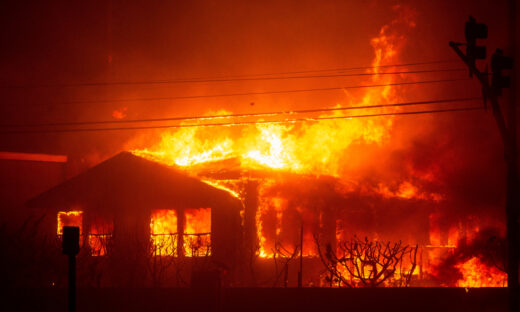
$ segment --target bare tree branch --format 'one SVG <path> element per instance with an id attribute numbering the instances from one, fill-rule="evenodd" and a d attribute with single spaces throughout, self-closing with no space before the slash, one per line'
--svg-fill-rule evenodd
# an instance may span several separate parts
<path id="1" fill-rule="evenodd" d="M 409 285 L 416 267 L 418 246 L 403 245 L 402 241 L 396 242 L 389 242 L 371 241 L 366 237 L 362 240 L 355 236 L 350 240 L 338 243 L 336 251 L 333 251 L 329 243 L 325 245 L 325 254 L 322 252 L 324 243 L 320 241 L 319 235 L 314 236 L 320 258 L 327 271 L 337 280 L 340 287 L 377 287 L 383 285 L 399 287 L 404 287 Z"/>

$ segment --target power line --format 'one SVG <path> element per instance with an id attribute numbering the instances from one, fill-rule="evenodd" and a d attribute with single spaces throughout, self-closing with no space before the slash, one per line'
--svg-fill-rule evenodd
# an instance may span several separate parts
<path id="1" fill-rule="evenodd" d="M 357 67 L 344 67 L 324 69 L 305 70 L 299 71 L 274 72 L 268 73 L 247 74 L 241 75 L 216 76 L 204 77 L 180 78 L 183 80 L 199 80 L 216 79 L 237 78 L 248 77 L 267 76 L 278 75 L 299 74 L 310 73 L 323 72 L 346 71 L 373 69 L 375 66 L 361 66 Z M 427 65 L 447 63 L 452 63 L 459 62 L 461 60 L 453 59 L 451 60 L 441 60 L 420 62 L 406 63 L 396 64 L 380 65 L 374 68 L 384 68 L 399 67 L 414 66 Z"/>
<path id="2" fill-rule="evenodd" d="M 220 115 L 196 116 L 169 117 L 144 119 L 114 120 L 102 120 L 94 121 L 72 122 L 58 122 L 50 123 L 28 124 L 2 124 L 0 127 L 6 128 L 11 127 L 43 127 L 66 126 L 94 125 L 97 124 L 114 124 L 135 123 L 152 122 L 175 121 L 197 120 L 220 119 L 234 118 L 255 117 L 261 117 L 287 115 L 312 113 L 325 112 L 342 111 L 364 109 L 382 108 L 389 107 L 400 107 L 416 105 L 424 105 L 448 103 L 472 101 L 482 99 L 479 97 L 474 97 L 470 98 L 458 98 L 408 102 L 400 103 L 391 103 L 374 105 L 354 106 L 347 107 L 327 108 L 309 109 L 286 111 L 279 111 L 259 113 L 228 114 Z"/>
<path id="3" fill-rule="evenodd" d="M 127 99 L 112 99 L 98 100 L 76 101 L 59 102 L 54 104 L 65 105 L 74 104 L 113 103 L 136 102 L 152 101 L 175 100 L 196 99 L 207 98 L 230 97 L 240 96 L 259 95 L 294 93 L 316 92 L 323 91 L 328 91 L 348 89 L 370 88 L 391 86 L 412 85 L 421 84 L 438 83 L 462 81 L 472 81 L 468 78 L 454 78 L 452 79 L 443 79 L 419 81 L 382 84 L 362 85 L 356 85 L 335 87 L 317 88 L 282 90 L 263 91 L 255 92 L 228 93 L 220 94 L 198 95 L 177 96 L 159 97 L 151 97 Z"/>
<path id="4" fill-rule="evenodd" d="M 373 66 L 361 66 L 357 67 L 345 67 L 322 69 L 308 70 L 294 71 L 278 72 L 264 73 L 250 74 L 238 75 L 216 76 L 197 77 L 185 78 L 179 78 L 179 80 L 199 80 L 218 79 L 235 78 L 250 77 L 265 76 L 278 75 L 299 74 L 310 73 L 323 72 L 346 71 L 372 69 L 375 67 Z M 460 62 L 456 59 L 452 59 L 450 60 L 436 60 L 432 61 L 416 62 L 396 64 L 380 65 L 374 68 L 385 68 L 398 67 L 415 66 L 428 65 Z"/>
<path id="5" fill-rule="evenodd" d="M 456 112 L 482 110 L 483 106 L 475 106 L 471 107 L 455 108 L 418 111 L 388 113 L 368 114 L 358 115 L 342 116 L 322 117 L 306 118 L 288 119 L 280 121 L 252 121 L 236 122 L 222 123 L 200 124 L 171 125 L 153 126 L 122 127 L 116 128 L 94 128 L 72 129 L 33 130 L 28 130 L 0 131 L 0 134 L 33 134 L 56 133 L 90 132 L 105 131 L 136 130 L 156 129 L 177 128 L 204 127 L 229 126 L 241 126 L 263 124 L 278 124 L 304 122 L 311 122 L 323 120 L 335 120 L 359 118 L 405 115 L 414 115 L 435 113 Z"/>
<path id="6" fill-rule="evenodd" d="M 41 88 L 64 87 L 89 87 L 96 86 L 119 85 L 147 85 L 160 84 L 201 83 L 222 82 L 245 81 L 279 80 L 298 79 L 334 78 L 343 77 L 369 76 L 384 75 L 418 74 L 425 73 L 457 72 L 458 71 L 468 71 L 464 68 L 451 68 L 447 69 L 434 69 L 426 70 L 404 71 L 384 72 L 362 73 L 339 74 L 323 75 L 292 76 L 270 77 L 231 78 L 223 79 L 190 80 L 167 80 L 145 81 L 125 81 L 103 82 L 76 83 L 62 84 L 34 85 L 2 85 L 1 88 Z"/>

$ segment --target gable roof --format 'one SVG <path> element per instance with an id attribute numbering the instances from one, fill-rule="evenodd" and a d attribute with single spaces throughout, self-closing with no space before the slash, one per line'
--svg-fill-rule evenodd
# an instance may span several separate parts
<path id="1" fill-rule="evenodd" d="M 76 206 L 87 206 L 91 209 L 99 209 L 104 211 L 116 209 L 142 209 L 142 204 L 146 204 L 149 208 L 214 208 L 223 206 L 240 207 L 240 201 L 226 192 L 209 185 L 180 171 L 156 162 L 150 161 L 127 152 L 122 152 L 107 160 L 39 195 L 29 200 L 25 205 L 31 208 L 41 208 L 55 210 L 64 210 Z"/>

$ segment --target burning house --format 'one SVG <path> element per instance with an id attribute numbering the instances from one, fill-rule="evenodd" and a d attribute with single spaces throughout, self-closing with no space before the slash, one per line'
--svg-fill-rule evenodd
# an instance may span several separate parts
<path id="1" fill-rule="evenodd" d="M 133 274 L 145 274 L 147 257 L 151 255 L 159 257 L 167 256 L 184 258 L 211 256 L 212 260 L 224 268 L 235 266 L 237 247 L 240 243 L 240 202 L 227 193 L 165 166 L 127 153 L 121 153 L 110 159 L 30 200 L 27 207 L 46 215 L 44 226 L 47 232 L 60 236 L 63 226 L 79 226 L 83 250 L 91 257 L 110 257 L 115 259 L 114 266 L 123 267 Z"/>
<path id="2" fill-rule="evenodd" d="M 124 151 L 30 200 L 27 206 L 45 216 L 42 224 L 47 234 L 59 239 L 64 225 L 80 226 L 84 262 L 94 285 L 187 286 L 194 271 L 218 271 L 226 286 L 314 286 L 331 287 L 424 286 L 506 286 L 500 249 L 503 225 L 495 212 L 501 199 L 500 188 L 485 191 L 483 180 L 498 181 L 502 178 L 489 172 L 475 172 L 475 168 L 496 160 L 486 153 L 469 152 L 459 146 L 495 146 L 497 142 L 483 144 L 474 134 L 468 140 L 470 129 L 458 129 L 459 119 L 440 121 L 432 113 L 476 110 L 466 104 L 476 98 L 440 97 L 441 92 L 413 88 L 419 86 L 464 80 L 468 70 L 446 66 L 451 62 L 407 63 L 400 58 L 407 41 L 405 34 L 417 25 L 414 11 L 402 6 L 394 6 L 397 17 L 382 27 L 369 42 L 373 52 L 371 65 L 350 70 L 328 70 L 313 76 L 278 74 L 273 80 L 324 78 L 316 86 L 311 79 L 306 90 L 290 84 L 266 93 L 263 86 L 253 86 L 255 91 L 221 93 L 202 88 L 206 95 L 184 95 L 184 83 L 219 82 L 231 83 L 236 79 L 158 80 L 153 83 L 166 89 L 150 89 L 159 100 L 226 99 L 230 96 L 257 95 L 337 90 L 339 94 L 324 101 L 320 95 L 286 103 L 269 98 L 258 112 L 253 101 L 245 108 L 222 102 L 198 103 L 191 116 L 179 117 L 183 111 L 172 105 L 150 114 L 150 119 L 126 119 L 127 107 L 114 109 L 112 116 L 118 120 L 77 123 L 65 129 L 50 125 L 48 131 L 64 132 L 134 130 L 133 135 L 117 137 L 117 152 Z M 149 114 L 139 98 L 133 101 L 136 116 Z M 346 79 L 366 77 L 345 87 L 333 80 L 341 76 Z M 244 78 L 244 83 L 272 79 L 263 74 Z M 458 115 L 469 126 L 482 119 Z M 405 121 L 397 115 L 413 115 L 416 119 Z M 133 92 L 126 89 L 120 92 L 123 100 Z M 118 127 L 122 122 L 138 126 Z M 105 128 L 95 126 L 100 124 L 110 124 Z M 483 196 L 473 201 L 474 194 Z M 456 71 L 465 76 L 454 77 Z M 171 108 L 172 117 L 165 117 Z"/>
<path id="3" fill-rule="evenodd" d="M 421 200 L 387 199 L 379 195 L 361 195 L 350 186 L 349 190 L 338 191 L 339 181 L 333 177 L 320 177 L 262 170 L 241 171 L 220 168 L 222 163 L 202 166 L 189 173 L 128 153 L 123 152 L 30 200 L 26 205 L 45 217 L 43 227 L 48 234 L 61 237 L 63 226 L 79 226 L 83 253 L 91 261 L 98 262 L 103 258 L 112 259 L 106 265 L 112 271 L 132 271 L 134 275 L 132 283 L 145 283 L 147 274 L 157 274 L 146 271 L 150 261 L 159 266 L 175 267 L 187 259 L 210 259 L 211 264 L 205 267 L 224 271 L 231 284 L 253 283 L 257 285 L 268 282 L 283 285 L 295 285 L 297 257 L 303 257 L 306 272 L 304 282 L 308 285 L 319 285 L 323 268 L 320 262 L 318 236 L 321 243 L 335 246 L 337 241 L 350 235 L 376 235 L 397 240 L 403 237 L 391 234 L 410 222 L 405 218 L 388 226 L 385 221 L 397 215 L 405 215 L 414 220 L 423 220 L 406 229 L 411 242 L 427 246 L 428 207 L 421 207 Z M 253 281 L 254 277 L 244 271 L 251 263 L 251 257 L 257 257 L 256 270 L 264 276 L 264 281 Z M 182 268 L 187 277 L 195 267 L 191 266 Z M 393 209 L 388 210 L 376 208 L 391 205 Z M 110 285 L 109 280 L 101 283 Z M 116 279 L 123 280 L 119 274 Z"/>
<path id="4" fill-rule="evenodd" d="M 406 276 L 406 285 L 431 285 L 429 273 L 437 257 L 445 257 L 451 250 L 450 242 L 435 241 L 432 219 L 438 199 L 435 194 L 424 195 L 406 183 L 393 191 L 379 187 L 371 190 L 368 185 L 349 183 L 330 175 L 319 176 L 286 172 L 266 167 L 244 170 L 238 160 L 232 158 L 206 162 L 183 169 L 138 156 L 141 151 L 121 153 L 30 200 L 26 206 L 46 216 L 43 225 L 49 235 L 61 236 L 63 226 L 79 226 L 85 263 L 94 263 L 97 271 L 111 272 L 91 283 L 99 285 L 185 285 L 195 270 L 219 271 L 227 285 L 284 286 L 307 286 L 360 285 L 378 282 L 390 286 L 403 283 L 396 275 Z M 344 244 L 353 240 L 362 248 L 378 248 L 379 242 L 396 242 L 391 262 L 378 264 L 363 276 L 355 276 L 345 271 L 358 263 L 344 264 L 343 272 L 337 269 L 340 256 L 331 257 L 330 250 L 336 250 L 336 254 L 354 251 Z M 387 272 L 369 282 L 372 271 Z"/>

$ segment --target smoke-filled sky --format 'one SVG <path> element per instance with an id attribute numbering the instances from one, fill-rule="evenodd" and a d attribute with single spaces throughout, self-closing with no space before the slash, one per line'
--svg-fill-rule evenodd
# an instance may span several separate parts
<path id="1" fill-rule="evenodd" d="M 402 63 L 457 58 L 447 45 L 449 40 L 463 40 L 464 23 L 469 13 L 489 25 L 489 50 L 506 43 L 503 33 L 507 31 L 507 1 L 468 1 L 142 1 L 90 1 L 86 2 L 52 1 L 38 2 L 2 1 L 0 79 L 3 85 L 32 85 L 112 81 L 141 81 L 293 71 L 370 65 L 374 54 L 369 40 L 376 36 L 382 27 L 396 18 L 395 5 L 401 5 L 415 14 L 416 28 L 402 35 L 407 38 L 407 45 L 400 58 Z M 204 99 L 200 100 L 71 104 L 75 101 L 138 98 L 316 87 L 357 83 L 356 77 L 332 80 L 263 81 L 207 84 L 106 86 L 55 88 L 2 88 L 1 122 L 8 124 L 111 119 L 113 110 L 125 108 L 126 118 L 143 118 L 170 115 L 201 114 L 211 110 L 225 109 L 236 112 L 267 111 L 277 108 L 331 107 L 344 99 L 341 91 L 334 92 Z M 80 155 L 98 148 L 103 153 L 110 153 L 118 144 L 135 134 L 127 132 L 50 135 L 2 135 L 0 149 L 7 150 L 58 153 Z M 445 91 L 441 88 L 426 91 L 428 96 Z"/>
<path id="2" fill-rule="evenodd" d="M 507 50 L 508 14 L 506 1 L 167 1 L 113 1 L 70 2 L 46 1 L 31 3 L 20 1 L 1 1 L 0 91 L 2 95 L 0 118 L 2 124 L 25 124 L 98 120 L 112 120 L 116 117 L 135 119 L 195 115 L 223 110 L 240 113 L 329 107 L 350 102 L 347 93 L 340 91 L 261 95 L 195 99 L 116 102 L 122 99 L 131 99 L 332 87 L 358 84 L 371 81 L 360 77 L 206 83 L 138 85 L 113 85 L 66 87 L 54 85 L 113 81 L 148 81 L 302 71 L 319 69 L 370 66 L 375 56 L 371 40 L 379 35 L 382 27 L 404 16 L 413 20 L 414 26 L 395 30 L 404 38 L 398 61 L 404 63 L 458 59 L 448 45 L 449 40 L 464 41 L 464 23 L 470 14 L 489 26 L 488 55 L 499 46 Z M 436 169 L 438 179 L 450 184 L 440 192 L 452 192 L 465 203 L 476 202 L 481 206 L 494 205 L 502 199 L 501 183 L 503 170 L 501 145 L 491 112 L 477 112 L 396 118 L 389 148 L 378 150 L 380 162 L 368 162 L 356 153 L 347 154 L 344 160 L 348 165 L 396 179 L 410 171 L 402 166 L 407 163 L 415 171 Z M 71 162 L 85 161 L 88 165 L 119 152 L 140 133 L 136 131 L 113 131 L 109 132 L 50 134 L 0 134 L 0 150 L 71 155 Z M 474 96 L 480 95 L 477 81 L 470 81 L 421 86 L 400 90 L 399 99 L 409 101 Z M 414 80 L 466 78 L 467 72 L 420 74 Z M 432 65 L 428 68 L 464 68 L 463 63 Z"/>

